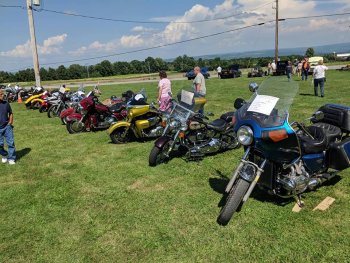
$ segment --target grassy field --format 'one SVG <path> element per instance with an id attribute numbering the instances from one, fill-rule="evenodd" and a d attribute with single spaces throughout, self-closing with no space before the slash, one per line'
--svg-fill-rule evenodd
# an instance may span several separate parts
<path id="1" fill-rule="evenodd" d="M 15 116 L 15 139 L 19 158 L 16 166 L 0 165 L 0 262 L 349 262 L 350 256 L 349 244 L 350 240 L 350 169 L 340 173 L 338 178 L 325 186 L 304 195 L 306 206 L 300 213 L 292 213 L 293 202 L 288 202 L 256 192 L 243 209 L 227 227 L 217 226 L 216 219 L 220 209 L 218 205 L 227 180 L 242 154 L 242 149 L 208 157 L 200 162 L 187 162 L 179 158 L 154 168 L 148 167 L 148 157 L 153 142 L 135 142 L 125 145 L 112 145 L 106 132 L 89 133 L 69 135 L 58 119 L 50 119 L 36 111 L 27 111 L 23 105 L 13 104 Z M 350 105 L 350 73 L 333 71 L 327 73 L 326 98 L 314 97 L 311 83 L 298 81 L 300 89 L 291 110 L 291 120 L 303 120 L 324 103 L 337 103 Z M 211 79 L 207 81 L 208 101 L 206 110 L 214 112 L 216 116 L 233 109 L 233 102 L 236 97 L 250 98 L 247 86 L 250 80 L 245 78 L 223 80 Z M 103 99 L 129 89 L 138 90 L 146 88 L 150 101 L 156 98 L 156 85 L 152 83 L 130 85 L 102 86 Z M 327 196 L 333 196 L 336 200 L 329 210 L 323 212 L 311 210 Z M 173 81 L 173 91 L 190 86 L 190 81 Z"/>

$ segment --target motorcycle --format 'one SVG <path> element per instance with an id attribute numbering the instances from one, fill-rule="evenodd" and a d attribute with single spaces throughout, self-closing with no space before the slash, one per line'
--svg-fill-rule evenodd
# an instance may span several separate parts
<path id="1" fill-rule="evenodd" d="M 56 98 L 52 98 L 49 102 L 47 113 L 48 117 L 50 118 L 59 117 L 62 111 L 70 107 L 70 94 L 65 92 L 63 94 L 60 90 L 60 92 L 58 92 L 58 97 Z"/>
<path id="2" fill-rule="evenodd" d="M 232 118 L 235 112 L 228 112 L 224 114 L 219 118 L 209 123 L 207 122 L 208 118 L 202 114 L 197 112 L 206 103 L 206 99 L 201 97 L 194 97 L 194 93 L 182 90 L 178 97 L 179 103 L 173 100 L 173 107 L 171 112 L 166 121 L 167 125 L 161 137 L 156 140 L 154 146 L 149 155 L 149 165 L 152 166 L 168 161 L 173 151 L 184 150 L 186 159 L 189 160 L 197 160 L 202 159 L 205 155 L 236 148 L 240 146 L 237 140 L 232 123 Z"/>
<path id="3" fill-rule="evenodd" d="M 36 99 L 41 98 L 41 95 L 42 97 L 44 93 L 44 89 L 41 87 L 38 87 L 34 88 L 30 96 L 29 94 L 28 97 L 25 101 L 24 103 L 27 109 L 32 109 L 32 101 Z M 23 98 L 22 95 L 22 93 L 19 94 L 21 94 L 21 98 Z"/>
<path id="4" fill-rule="evenodd" d="M 147 99 L 146 95 L 143 90 L 142 91 L 132 97 L 132 98 L 127 104 L 127 120 L 118 122 L 112 125 L 107 131 L 113 143 L 117 144 L 126 143 L 135 138 L 137 139 L 146 138 L 155 138 L 161 136 L 163 132 L 164 128 L 161 124 L 162 122 L 162 113 L 155 107 L 153 103 L 147 105 Z"/>
<path id="5" fill-rule="evenodd" d="M 255 93 L 247 103 L 241 99 L 236 100 L 235 105 L 237 109 L 234 119 L 238 141 L 246 148 L 244 154 L 225 189 L 226 203 L 222 208 L 216 221 L 221 225 L 227 225 L 235 212 L 239 211 L 248 199 L 256 185 L 268 193 L 284 198 L 296 198 L 299 206 L 303 205 L 301 194 L 314 189 L 335 176 L 337 172 L 350 167 L 350 107 L 345 106 L 328 104 L 323 106 L 308 119 L 312 121 L 309 126 L 298 122 L 288 123 L 289 108 L 298 90 L 298 86 L 284 78 L 276 77 L 270 77 L 259 87 L 254 83 L 250 84 L 250 90 Z"/>
<path id="6" fill-rule="evenodd" d="M 69 133 L 78 133 L 82 132 L 86 130 L 98 130 L 105 129 L 109 128 L 112 124 L 117 122 L 121 120 L 125 120 L 127 114 L 125 102 L 121 101 L 120 103 L 113 104 L 112 106 L 108 107 L 99 102 L 98 97 L 94 95 L 89 95 L 85 98 L 79 103 L 78 110 L 65 117 L 66 123 L 66 127 Z"/>

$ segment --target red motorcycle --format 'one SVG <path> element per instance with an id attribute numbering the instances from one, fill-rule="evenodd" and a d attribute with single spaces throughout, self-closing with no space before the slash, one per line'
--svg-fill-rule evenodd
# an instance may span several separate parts
<path id="1" fill-rule="evenodd" d="M 67 130 L 71 134 L 75 133 L 79 133 L 85 131 L 106 129 L 110 127 L 110 125 L 116 122 L 121 120 L 125 120 L 127 116 L 126 104 L 123 100 L 108 107 L 100 103 L 96 96 L 88 96 L 81 101 L 78 107 L 78 111 L 72 113 L 68 116 L 65 117 Z"/>

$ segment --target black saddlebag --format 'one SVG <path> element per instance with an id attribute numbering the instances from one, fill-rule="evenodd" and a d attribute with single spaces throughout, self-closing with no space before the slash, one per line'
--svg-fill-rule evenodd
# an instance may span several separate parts
<path id="1" fill-rule="evenodd" d="M 335 104 L 326 104 L 318 109 L 324 113 L 324 118 L 317 122 L 322 122 L 334 125 L 340 128 L 343 132 L 348 133 L 350 133 L 350 107 L 348 106 L 341 105 Z"/>
<path id="2" fill-rule="evenodd" d="M 350 138 L 348 138 L 344 140 L 345 141 L 335 143 L 331 143 L 329 148 L 327 152 L 327 161 L 329 168 L 332 168 L 336 170 L 343 170 L 350 167 Z"/>

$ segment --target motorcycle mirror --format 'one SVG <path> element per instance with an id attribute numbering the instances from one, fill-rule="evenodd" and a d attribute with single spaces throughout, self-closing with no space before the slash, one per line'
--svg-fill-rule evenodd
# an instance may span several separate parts
<path id="1" fill-rule="evenodd" d="M 249 84 L 249 90 L 253 93 L 254 93 L 258 90 L 258 86 L 259 87 L 257 83 L 253 82 Z"/>
<path id="2" fill-rule="evenodd" d="M 313 115 L 313 119 L 315 119 L 317 121 L 321 121 L 324 117 L 324 113 L 321 111 L 316 111 Z"/>
<path id="3" fill-rule="evenodd" d="M 245 104 L 245 100 L 241 98 L 237 98 L 234 103 L 234 108 L 238 110 L 239 109 Z"/>

